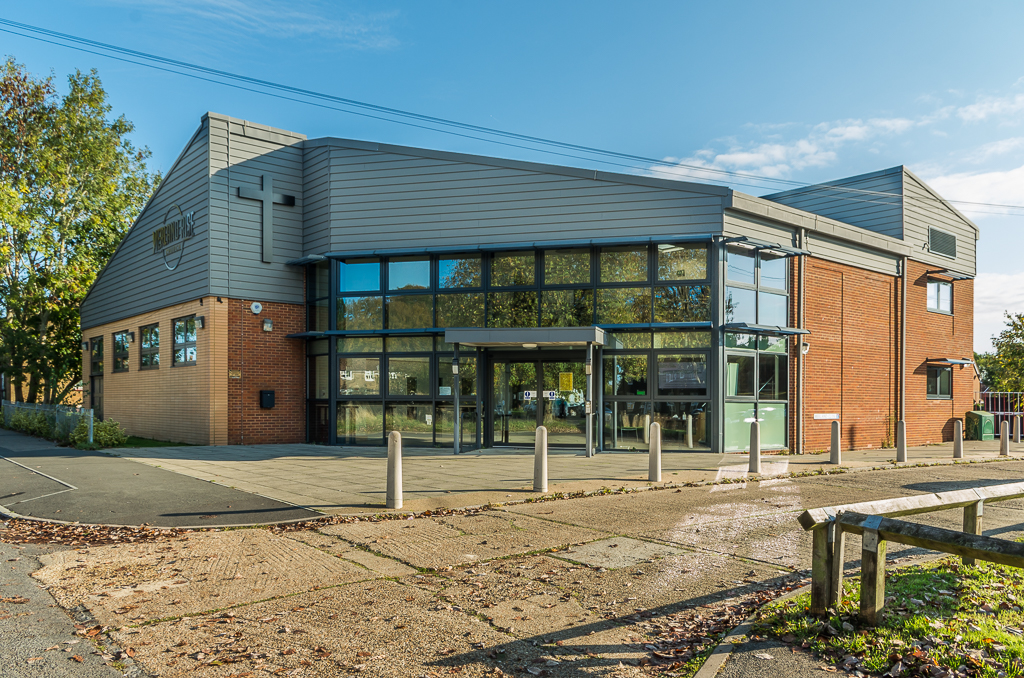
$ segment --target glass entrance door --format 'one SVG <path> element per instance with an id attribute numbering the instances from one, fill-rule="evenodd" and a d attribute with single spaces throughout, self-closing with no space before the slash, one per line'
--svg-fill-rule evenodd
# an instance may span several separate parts
<path id="1" fill-rule="evenodd" d="M 535 442 L 535 432 L 538 425 L 547 426 L 549 446 L 585 447 L 585 407 L 586 387 L 584 361 L 508 361 L 496 360 L 493 364 L 492 422 L 493 444 L 532 447 Z"/>

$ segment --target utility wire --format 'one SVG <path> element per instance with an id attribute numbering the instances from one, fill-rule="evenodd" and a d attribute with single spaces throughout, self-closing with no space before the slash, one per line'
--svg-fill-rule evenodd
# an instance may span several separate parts
<path id="1" fill-rule="evenodd" d="M 795 188 L 811 188 L 813 192 L 836 192 L 863 195 L 864 198 L 843 197 L 848 201 L 875 204 L 896 205 L 904 197 L 900 194 L 834 185 L 810 183 L 669 161 L 564 142 L 451 120 L 344 98 L 167 58 L 0 18 L 0 32 L 6 33 L 108 58 L 258 94 L 397 124 L 505 146 L 616 166 L 648 173 L 666 173 L 698 180 L 727 182 L 712 175 L 763 182 L 772 182 Z M 643 162 L 648 166 L 633 165 L 476 136 L 482 134 L 607 157 Z M 1024 205 L 1013 205 L 953 200 L 944 201 L 964 205 L 966 211 L 983 214 L 1004 214 L 976 209 L 980 207 L 1024 210 Z M 276 93 L 284 92 L 308 98 L 336 103 L 363 110 L 352 110 Z M 732 181 L 736 185 L 764 190 L 766 186 Z M 944 200 L 927 197 L 937 203 Z M 364 111 L 372 111 L 383 115 L 374 115 Z M 463 132 L 442 128 L 451 127 Z"/>

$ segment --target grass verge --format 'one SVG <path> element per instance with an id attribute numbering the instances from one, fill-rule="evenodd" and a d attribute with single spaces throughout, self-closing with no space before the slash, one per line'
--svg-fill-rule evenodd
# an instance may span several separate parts
<path id="1" fill-rule="evenodd" d="M 823 620 L 809 616 L 810 594 L 805 594 L 788 601 L 768 604 L 758 612 L 753 631 L 808 649 L 840 669 L 863 675 L 908 676 L 913 675 L 1007 677 L 1024 676 L 1024 614 L 1020 608 L 1024 597 L 1024 569 L 985 563 L 975 566 L 963 566 L 958 558 L 947 557 L 937 561 L 891 570 L 886 578 L 886 606 L 882 623 L 874 628 L 860 625 L 859 612 L 860 579 L 845 580 L 843 602 Z"/>

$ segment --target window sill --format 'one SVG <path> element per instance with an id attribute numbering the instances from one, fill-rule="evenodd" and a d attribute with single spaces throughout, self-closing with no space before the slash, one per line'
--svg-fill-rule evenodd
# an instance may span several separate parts
<path id="1" fill-rule="evenodd" d="M 928 395 L 925 399 L 932 401 L 949 401 L 953 400 L 952 396 L 944 396 Z"/>
<path id="2" fill-rule="evenodd" d="M 941 314 L 939 315 L 954 316 L 953 312 L 949 311 L 944 311 L 939 309 L 927 308 L 927 311 L 930 313 Z"/>

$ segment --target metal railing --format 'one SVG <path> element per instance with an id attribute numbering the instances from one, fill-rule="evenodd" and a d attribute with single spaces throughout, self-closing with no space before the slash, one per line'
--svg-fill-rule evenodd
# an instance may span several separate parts
<path id="1" fill-rule="evenodd" d="M 981 400 L 984 406 L 984 410 L 994 415 L 996 435 L 998 435 L 1002 421 L 1008 421 L 1012 424 L 1013 417 L 1024 413 L 1024 392 L 996 392 L 990 391 L 981 393 Z"/>
<path id="2" fill-rule="evenodd" d="M 973 565 L 979 560 L 1024 567 L 1024 544 L 981 536 L 984 504 L 1024 497 L 1024 482 L 999 485 L 805 510 L 798 519 L 805 530 L 813 532 L 812 563 L 811 615 L 821 616 L 841 600 L 845 559 L 844 555 L 845 533 L 862 534 L 861 615 L 868 624 L 875 625 L 880 620 L 884 599 L 885 540 L 962 556 L 964 564 Z M 891 519 L 898 516 L 914 515 L 956 508 L 964 508 L 963 531 L 948 530 Z"/>
<path id="3" fill-rule="evenodd" d="M 62 441 L 68 441 L 71 434 L 83 420 L 88 424 L 88 442 L 93 443 L 93 436 L 94 414 L 92 409 L 84 409 L 71 406 L 13 402 L 4 400 L 2 404 L 2 414 L 5 428 L 11 429 L 16 414 L 21 413 L 33 416 L 42 415 L 46 423 L 48 437 Z"/>

